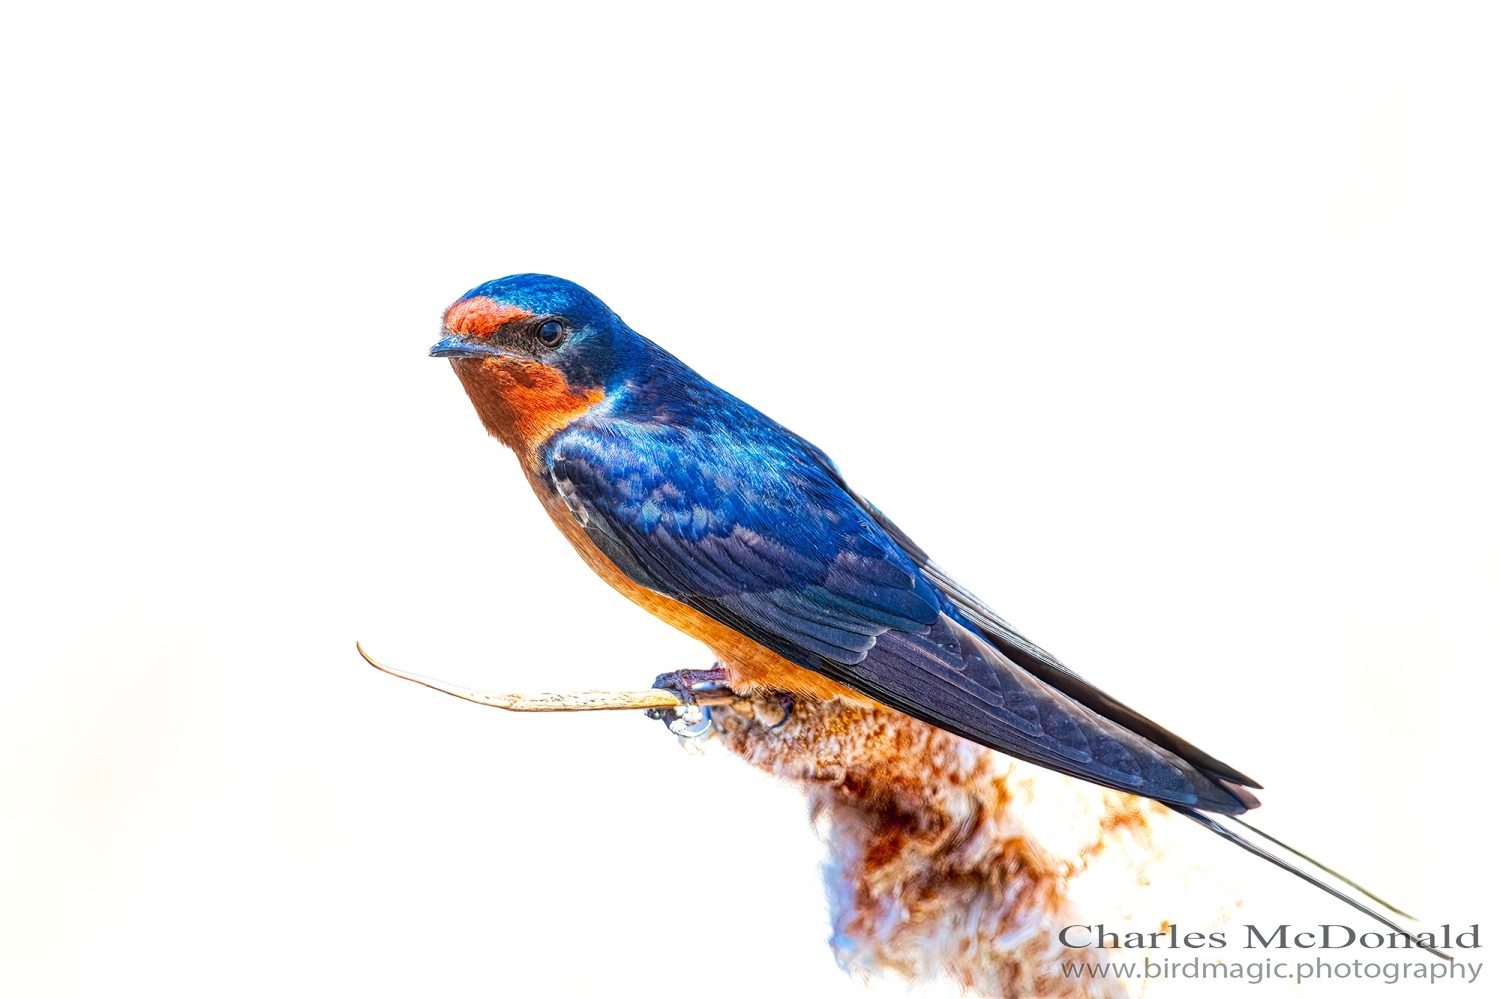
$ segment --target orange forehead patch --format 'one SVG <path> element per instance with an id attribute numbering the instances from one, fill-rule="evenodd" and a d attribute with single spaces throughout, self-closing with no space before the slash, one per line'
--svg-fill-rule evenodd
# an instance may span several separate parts
<path id="1" fill-rule="evenodd" d="M 444 318 L 445 328 L 453 334 L 482 338 L 490 337 L 504 324 L 532 317 L 531 312 L 512 305 L 497 302 L 486 296 L 478 296 L 454 303 L 446 312 Z"/>

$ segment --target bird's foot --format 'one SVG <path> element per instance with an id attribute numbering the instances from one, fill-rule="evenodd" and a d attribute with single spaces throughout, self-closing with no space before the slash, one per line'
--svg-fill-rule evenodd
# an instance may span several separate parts
<path id="1" fill-rule="evenodd" d="M 717 698 L 728 692 L 726 669 L 716 664 L 713 668 L 705 670 L 681 670 L 659 675 L 653 684 L 653 689 L 663 689 L 671 691 L 682 697 L 687 704 L 695 704 L 705 697 Z"/>
<path id="2" fill-rule="evenodd" d="M 725 669 L 717 665 L 708 670 L 683 670 L 659 675 L 653 684 L 653 689 L 665 689 L 681 697 L 684 703 L 683 707 L 651 709 L 646 712 L 647 716 L 664 722 L 673 733 L 683 738 L 694 738 L 704 735 L 713 728 L 711 703 L 723 703 L 726 696 L 732 696 Z"/>

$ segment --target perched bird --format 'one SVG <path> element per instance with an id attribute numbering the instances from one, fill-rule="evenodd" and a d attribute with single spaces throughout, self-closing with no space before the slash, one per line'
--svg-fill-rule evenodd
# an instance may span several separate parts
<path id="1" fill-rule="evenodd" d="M 1132 795 L 1153 799 L 1315 884 L 1400 931 L 1378 902 L 1316 863 L 1231 818 L 1257 806 L 1255 781 L 1093 686 L 1025 637 L 934 563 L 915 542 L 852 488 L 822 450 L 712 383 L 630 327 L 588 290 L 556 277 L 523 273 L 482 284 L 448 307 L 432 356 L 448 358 L 488 432 L 512 449 L 551 520 L 596 573 L 635 603 L 707 645 L 718 660 L 714 668 L 667 675 L 657 681 L 688 696 L 707 681 L 749 696 L 812 704 L 835 702 L 861 709 L 887 709 L 1017 759 Z"/>

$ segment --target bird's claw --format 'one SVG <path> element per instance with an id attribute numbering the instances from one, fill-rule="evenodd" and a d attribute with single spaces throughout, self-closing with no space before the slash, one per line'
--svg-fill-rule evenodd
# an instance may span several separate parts
<path id="1" fill-rule="evenodd" d="M 783 712 L 781 719 L 774 724 L 768 725 L 768 730 L 773 731 L 782 727 L 791 717 L 795 704 L 795 697 L 788 692 L 782 691 L 775 694 L 776 699 Z"/>
<path id="2" fill-rule="evenodd" d="M 720 697 L 728 691 L 726 673 L 723 668 L 717 666 L 707 670 L 684 670 L 658 675 L 652 689 L 664 689 L 672 692 L 683 700 L 683 706 L 675 708 L 654 708 L 646 712 L 648 717 L 663 721 L 672 733 L 683 739 L 695 739 L 709 732 L 714 726 L 711 705 L 698 703 L 698 699 L 706 695 Z"/>
<path id="3" fill-rule="evenodd" d="M 688 705 L 681 709 L 677 718 L 669 720 L 663 719 L 672 733 L 682 739 L 696 739 L 708 733 L 714 726 L 711 706 Z"/>

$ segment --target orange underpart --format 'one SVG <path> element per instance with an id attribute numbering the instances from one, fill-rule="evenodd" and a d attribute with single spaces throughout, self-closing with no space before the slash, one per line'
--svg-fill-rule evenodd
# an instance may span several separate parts
<path id="1" fill-rule="evenodd" d="M 511 322 L 532 317 L 531 312 L 512 305 L 497 302 L 485 295 L 455 302 L 447 311 L 444 318 L 444 325 L 450 333 L 480 338 L 485 338 L 494 334 L 501 326 Z"/>

